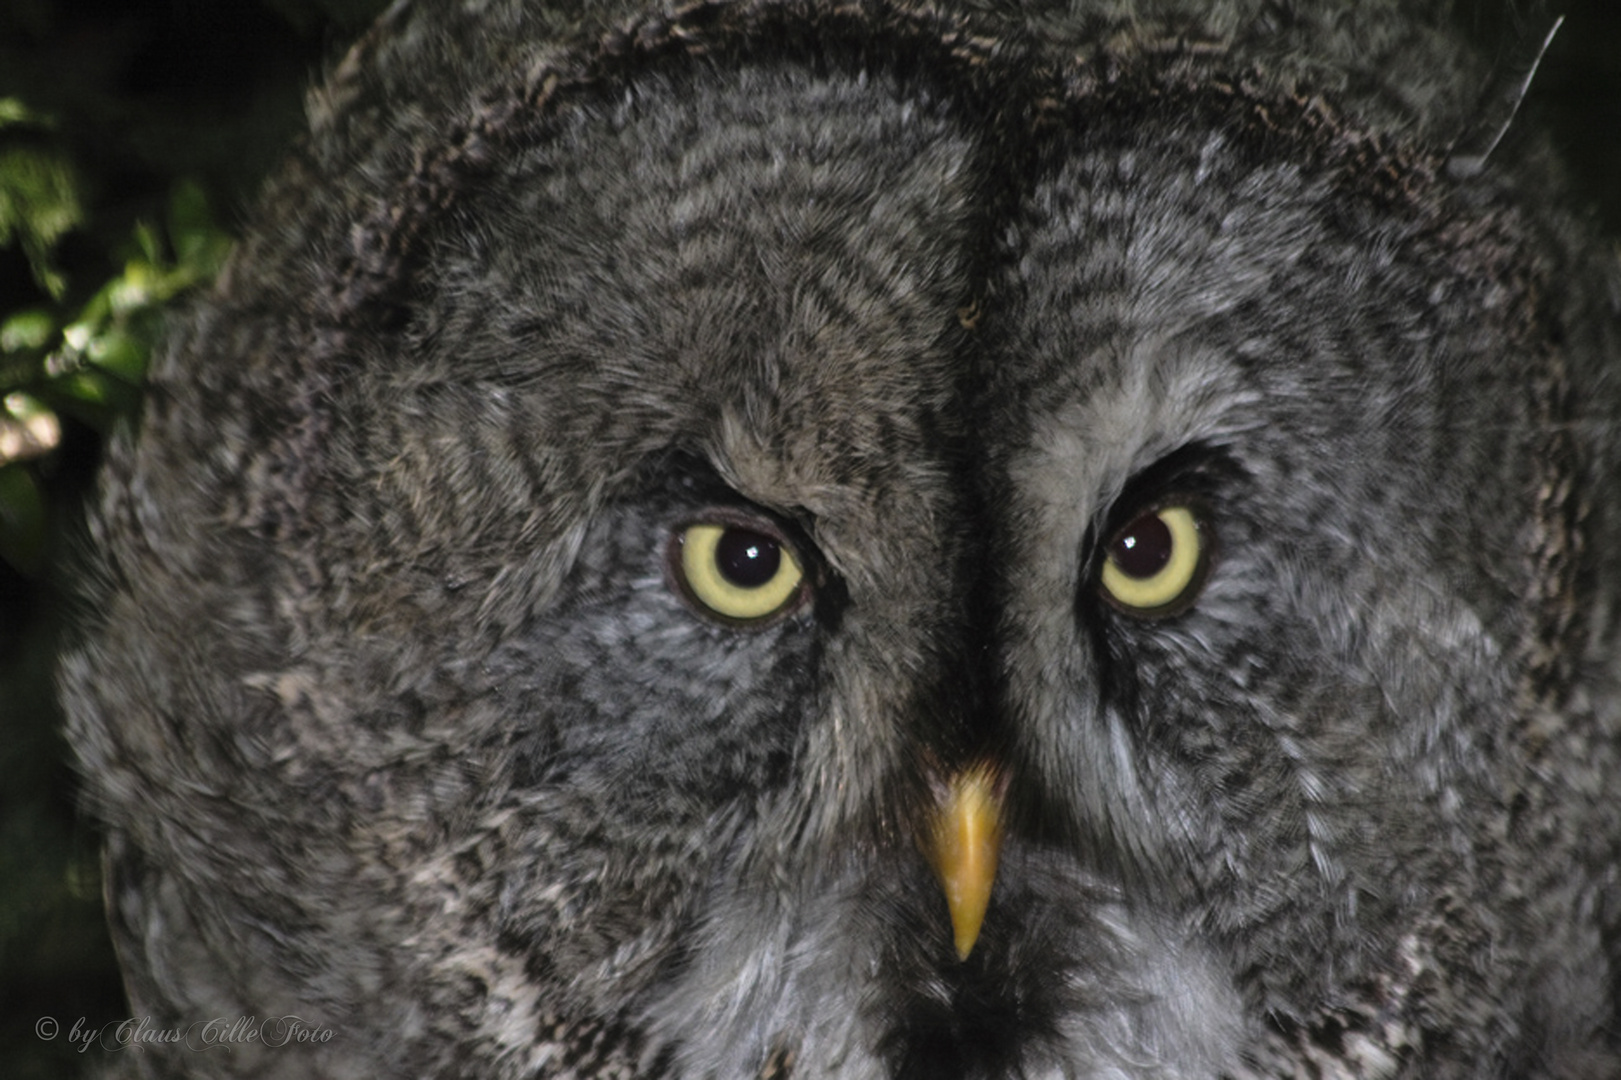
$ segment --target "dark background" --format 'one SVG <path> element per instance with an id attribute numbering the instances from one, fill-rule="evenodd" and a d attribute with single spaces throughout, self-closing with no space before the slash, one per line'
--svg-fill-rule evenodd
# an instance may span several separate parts
<path id="1" fill-rule="evenodd" d="M 224 229 L 236 233 L 258 184 L 300 129 L 302 88 L 332 63 L 382 5 L 381 0 L 0 0 L 0 99 L 16 98 L 55 123 L 21 137 L 43 139 L 73 162 L 82 184 L 86 223 L 61 241 L 55 256 L 73 295 L 83 298 L 117 272 L 120 251 L 137 221 L 159 221 L 177 180 L 194 180 L 209 195 Z M 64 1035 L 77 1020 L 93 1026 L 129 1016 L 101 918 L 97 835 L 75 803 L 75 787 L 50 694 L 50 676 L 61 611 L 49 573 L 24 574 L 0 559 L 0 1073 L 15 1079 L 75 1076 L 101 1053 L 76 1054 Z M 1571 0 L 1550 5 L 1568 19 L 1544 60 L 1525 107 L 1533 122 L 1547 123 L 1572 169 L 1578 193 L 1594 210 L 1594 229 L 1621 237 L 1621 4 L 1614 0 Z M 100 441 L 96 431 L 68 420 L 62 447 L 45 468 L 52 519 L 61 525 L 92 480 Z M 1511 38 L 1530 6 L 1491 1 L 1461 6 L 1459 22 L 1491 50 Z M 19 249 L 0 247 L 0 315 L 48 302 Z M 35 1034 L 42 1016 L 61 1024 L 54 1041 Z"/>
<path id="2" fill-rule="evenodd" d="M 70 161 L 80 182 L 85 223 L 60 241 L 54 259 L 68 283 L 68 295 L 56 302 L 41 289 L 18 247 L 0 249 L 0 317 L 23 308 L 54 305 L 69 312 L 118 272 L 136 222 L 161 223 L 177 180 L 193 180 L 209 194 L 221 227 L 236 233 L 256 189 L 301 127 L 303 87 L 330 66 L 384 4 L 379 0 L 0 0 L 0 99 L 15 98 L 52 121 L 15 135 L 0 129 L 0 149 L 21 138 Z M 21 1080 L 73 1077 L 108 1061 L 100 1049 L 77 1054 L 66 1035 L 81 1017 L 91 1027 L 130 1016 L 100 913 L 99 837 L 76 805 L 75 785 L 49 690 L 52 656 L 61 614 L 49 573 L 26 576 L 0 558 L 0 1076 Z M 42 471 L 58 530 L 92 479 L 100 440 L 96 429 L 64 415 L 63 446 Z M 54 1040 L 41 1039 L 35 1029 L 43 1016 L 61 1025 Z"/>

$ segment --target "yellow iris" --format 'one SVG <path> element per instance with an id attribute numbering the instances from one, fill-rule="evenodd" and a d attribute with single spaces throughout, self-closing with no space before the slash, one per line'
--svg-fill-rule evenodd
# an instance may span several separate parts
<path id="1" fill-rule="evenodd" d="M 798 595 L 804 572 L 787 544 L 767 534 L 747 529 L 713 524 L 694 524 L 682 532 L 679 566 L 686 590 L 696 602 L 725 619 L 751 623 L 775 615 Z"/>
<path id="2" fill-rule="evenodd" d="M 1124 611 L 1141 614 L 1158 614 L 1173 606 L 1199 584 L 1203 547 L 1198 522 L 1191 509 L 1173 505 L 1142 515 L 1111 541 L 1101 573 L 1101 584 L 1108 598 Z M 1141 544 L 1144 549 L 1132 550 Z"/>

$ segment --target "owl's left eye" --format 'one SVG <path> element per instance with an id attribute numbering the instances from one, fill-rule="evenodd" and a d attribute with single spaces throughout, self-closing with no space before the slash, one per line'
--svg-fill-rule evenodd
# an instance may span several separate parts
<path id="1" fill-rule="evenodd" d="M 1113 606 L 1127 614 L 1144 618 L 1180 613 L 1195 599 L 1203 583 L 1208 565 L 1207 528 L 1194 508 L 1186 505 L 1167 505 L 1140 513 L 1112 536 L 1105 548 L 1099 580 L 1100 593 Z"/>
<path id="2" fill-rule="evenodd" d="M 702 613 L 734 626 L 762 625 L 799 606 L 808 594 L 804 573 L 789 541 L 767 528 L 724 523 L 702 522 L 686 526 L 674 538 L 670 561 L 671 573 L 681 593 Z"/>

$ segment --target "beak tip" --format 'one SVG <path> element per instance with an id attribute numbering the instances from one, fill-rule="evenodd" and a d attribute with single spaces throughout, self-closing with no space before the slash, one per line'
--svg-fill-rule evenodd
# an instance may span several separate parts
<path id="1" fill-rule="evenodd" d="M 980 934 L 995 877 L 1000 845 L 1000 800 L 993 777 L 984 769 L 972 769 L 956 777 L 938 819 L 932 855 L 947 899 L 953 931 L 955 948 L 960 962 L 968 958 Z"/>
<path id="2" fill-rule="evenodd" d="M 973 883 L 977 887 L 960 891 L 948 889 L 948 905 L 952 925 L 954 944 L 959 960 L 966 961 L 978 940 L 988 906 L 991 880 L 988 874 Z"/>

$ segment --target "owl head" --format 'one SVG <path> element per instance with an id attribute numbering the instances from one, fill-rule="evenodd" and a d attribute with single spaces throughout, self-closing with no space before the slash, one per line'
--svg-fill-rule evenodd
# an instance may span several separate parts
<path id="1" fill-rule="evenodd" d="M 151 1075 L 771 1078 L 1570 1077 L 1614 1074 L 1618 907 L 1621 542 L 1616 274 L 1563 209 L 1542 143 L 1505 119 L 1517 97 L 1422 4 L 1112 3 L 931 5 L 750 0 L 671 7 L 493 2 L 395 6 L 310 99 L 310 134 L 267 190 L 254 226 L 212 294 L 174 322 L 138 427 L 116 439 L 89 526 L 98 556 L 81 639 L 63 663 L 70 738 L 107 830 L 108 912 L 136 1011 L 188 1038 L 128 1059 Z M 199 1024 L 251 1016 L 260 1037 L 221 1047 Z"/>

